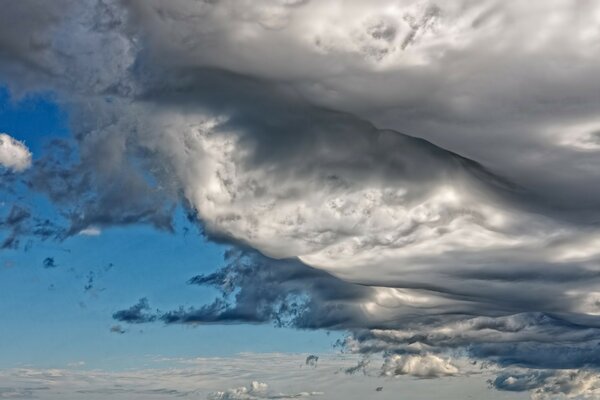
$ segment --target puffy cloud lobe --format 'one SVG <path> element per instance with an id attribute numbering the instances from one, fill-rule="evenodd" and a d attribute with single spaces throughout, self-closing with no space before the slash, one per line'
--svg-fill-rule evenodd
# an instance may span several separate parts
<path id="1" fill-rule="evenodd" d="M 54 258 L 52 257 L 47 257 L 43 260 L 43 264 L 42 262 L 44 268 L 54 268 L 58 267 L 58 266 Z"/>
<path id="2" fill-rule="evenodd" d="M 124 329 L 119 325 L 114 325 L 110 327 L 110 332 L 119 334 L 123 334 L 127 332 L 125 329 Z"/>
<path id="3" fill-rule="evenodd" d="M 64 228 L 49 219 L 40 217 L 33 215 L 31 210 L 22 206 L 14 204 L 0 220 L 0 229 L 8 232 L 0 244 L 0 249 L 16 249 L 22 246 L 22 238 L 25 236 L 34 236 L 42 240 L 55 239 L 61 239 L 64 235 Z"/>
<path id="4" fill-rule="evenodd" d="M 315 355 L 308 355 L 305 361 L 305 365 L 315 367 L 317 366 L 319 357 Z"/>
<path id="5" fill-rule="evenodd" d="M 207 231 L 214 236 L 233 238 L 276 258 L 300 257 L 305 263 L 334 272 L 347 279 L 365 282 L 377 275 L 361 276 L 368 269 L 379 268 L 387 284 L 391 270 L 402 264 L 404 268 L 443 268 L 444 255 L 451 254 L 457 265 L 480 265 L 483 261 L 490 268 L 500 268 L 508 257 L 515 264 L 544 262 L 556 264 L 578 258 L 582 247 L 589 247 L 583 258 L 593 257 L 595 253 L 586 242 L 597 240 L 597 231 L 582 236 L 570 225 L 555 219 L 558 211 L 535 205 L 535 214 L 530 212 L 532 200 L 526 192 L 516 190 L 475 163 L 423 141 L 392 131 L 383 131 L 349 115 L 313 107 L 262 82 L 219 71 L 203 70 L 190 75 L 198 82 L 188 84 L 171 98 L 164 96 L 165 107 L 152 108 L 152 114 L 135 107 L 135 115 L 145 114 L 149 120 L 137 134 L 144 151 L 158 156 L 157 173 L 181 178 L 165 187 L 172 192 L 181 191 L 196 210 Z M 180 111 L 192 103 L 207 112 Z M 231 117 L 218 117 L 234 105 L 237 111 Z M 278 116 L 267 122 L 260 119 L 259 112 Z M 292 136 L 278 137 L 290 125 L 295 132 Z M 532 249 L 546 249 L 532 259 Z M 204 97 L 218 91 L 221 99 Z"/>
<path id="6" fill-rule="evenodd" d="M 141 298 L 138 303 L 132 306 L 128 309 L 119 311 L 113 314 L 113 318 L 116 320 L 129 323 L 139 323 L 152 322 L 157 318 L 154 315 L 149 313 L 150 307 L 147 298 Z"/>
<path id="7" fill-rule="evenodd" d="M 531 397 L 535 400 L 562 399 L 592 399 L 597 398 L 600 394 L 600 376 L 597 371 L 558 370 L 556 371 L 543 370 L 531 372 L 517 371 L 501 373 L 495 380 L 490 381 L 491 385 L 499 390 L 519 392 L 522 391 L 531 391 Z"/>
<path id="8" fill-rule="evenodd" d="M 101 234 L 101 230 L 99 228 L 95 227 L 91 226 L 93 227 L 86 228 L 80 231 L 79 234 L 79 235 L 90 236 L 98 236 Z"/>
<path id="9" fill-rule="evenodd" d="M 20 172 L 30 167 L 31 163 L 31 153 L 27 147 L 21 142 L 4 133 L 0 133 L 0 166 L 18 172 Z"/>
<path id="10" fill-rule="evenodd" d="M 410 375 L 422 378 L 433 378 L 445 376 L 452 376 L 459 373 L 459 369 L 448 361 L 434 355 L 428 354 L 423 355 L 395 355 L 386 359 L 382 369 L 382 373 L 389 376 L 404 375 Z"/>
<path id="11" fill-rule="evenodd" d="M 161 230 L 172 231 L 173 198 L 153 182 L 147 174 L 131 164 L 138 162 L 126 157 L 123 139 L 110 135 L 110 127 L 105 127 L 100 138 L 95 130 L 90 131 L 86 141 L 82 142 L 78 148 L 72 142 L 54 141 L 48 146 L 45 156 L 36 161 L 35 166 L 24 179 L 32 190 L 46 194 L 68 219 L 64 237 L 79 234 L 93 235 L 99 233 L 102 226 L 128 225 L 138 223 L 150 224 Z M 84 131 L 89 128 L 81 127 Z"/>

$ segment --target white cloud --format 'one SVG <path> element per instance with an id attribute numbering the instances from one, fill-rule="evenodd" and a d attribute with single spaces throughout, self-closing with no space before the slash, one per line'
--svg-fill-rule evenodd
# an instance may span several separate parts
<path id="1" fill-rule="evenodd" d="M 408 396 L 416 400 L 428 400 L 442 392 L 447 396 L 443 400 L 463 400 L 467 394 L 476 398 L 496 399 L 505 398 L 495 392 L 490 391 L 480 377 L 473 379 L 457 377 L 444 381 L 430 381 L 425 387 L 416 379 L 401 376 L 391 379 L 381 376 L 376 366 L 369 370 L 367 375 L 347 375 L 342 371 L 355 364 L 359 358 L 351 355 L 321 354 L 317 368 L 307 368 L 304 362 L 307 354 L 246 354 L 228 357 L 202 357 L 191 359 L 174 359 L 158 357 L 153 360 L 144 360 L 149 366 L 145 369 L 130 369 L 123 371 L 112 371 L 75 367 L 71 369 L 38 369 L 34 368 L 0 369 L 0 399 L 3 393 L 20 394 L 25 398 L 37 397 L 41 400 L 103 400 L 109 397 L 116 400 L 138 400 L 179 398 L 237 400 L 263 400 L 270 399 L 361 400 L 373 396 L 377 387 L 384 386 L 385 390 L 377 394 L 378 400 L 392 400 Z"/>
<path id="2" fill-rule="evenodd" d="M 17 140 L 5 133 L 0 133 L 0 166 L 19 172 L 23 171 L 31 166 L 31 153 L 24 143 Z"/>
<path id="3" fill-rule="evenodd" d="M 91 226 L 80 231 L 79 233 L 80 235 L 89 236 L 99 236 L 102 232 L 100 228 L 93 226 Z"/>
<path id="4" fill-rule="evenodd" d="M 457 375 L 459 373 L 459 369 L 449 361 L 438 356 L 430 354 L 423 355 L 394 355 L 387 358 L 382 368 L 382 372 L 387 376 L 406 375 L 410 375 L 422 378 L 432 378 Z"/>
<path id="5" fill-rule="evenodd" d="M 558 370 L 544 370 L 532 371 L 516 370 L 511 372 L 507 372 L 490 382 L 495 387 L 501 390 L 512 392 L 520 392 L 530 390 L 531 400 L 565 400 L 569 399 L 588 400 L 596 399 L 600 397 L 600 376 L 596 371 L 574 370 L 560 369 Z"/>

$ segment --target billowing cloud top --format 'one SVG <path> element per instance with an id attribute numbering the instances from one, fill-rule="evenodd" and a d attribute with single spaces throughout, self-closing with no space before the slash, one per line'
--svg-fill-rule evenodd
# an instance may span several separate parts
<path id="1" fill-rule="evenodd" d="M 31 164 L 31 154 L 27 147 L 23 143 L 4 133 L 0 133 L 0 165 L 6 168 L 19 172 L 28 168 Z"/>
<path id="2" fill-rule="evenodd" d="M 68 157 L 63 146 L 39 162 L 30 185 L 72 211 L 70 234 L 117 224 L 145 222 L 169 231 L 173 204 L 183 200 L 210 237 L 245 249 L 220 272 L 191 281 L 216 286 L 231 298 L 197 308 L 150 315 L 147 300 L 114 315 L 124 322 L 210 323 L 271 321 L 300 327 L 348 329 L 354 334 L 345 345 L 357 353 L 385 353 L 382 373 L 389 375 L 454 376 L 472 372 L 468 358 L 498 367 L 524 368 L 492 383 L 496 388 L 594 398 L 597 382 L 573 391 L 557 388 L 565 375 L 591 382 L 599 366 L 600 262 L 600 157 L 599 80 L 600 6 L 594 1 L 571 2 L 562 0 L 517 2 L 455 0 L 450 2 L 403 0 L 373 2 L 344 0 L 317 1 L 67 0 L 44 2 L 28 0 L 6 6 L 0 21 L 0 72 L 16 91 L 52 89 L 70 111 L 79 157 Z M 270 294 L 254 288 L 272 286 Z"/>

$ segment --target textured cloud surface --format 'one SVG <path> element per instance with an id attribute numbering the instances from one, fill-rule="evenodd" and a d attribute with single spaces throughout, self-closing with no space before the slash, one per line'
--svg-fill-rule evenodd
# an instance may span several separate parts
<path id="1" fill-rule="evenodd" d="M 31 154 L 27 147 L 23 143 L 16 140 L 10 136 L 4 133 L 0 133 L 0 166 L 19 172 L 28 168 L 31 164 Z"/>
<path id="2" fill-rule="evenodd" d="M 225 267 L 211 275 L 192 277 L 191 284 L 217 286 L 224 295 L 203 306 L 153 313 L 146 299 L 113 315 L 122 322 L 208 323 L 274 323 L 302 328 L 349 330 L 346 348 L 362 355 L 384 354 L 380 372 L 386 376 L 455 377 L 471 374 L 479 367 L 523 369 L 492 381 L 491 387 L 508 391 L 532 390 L 533 396 L 595 398 L 600 364 L 600 264 L 600 157 L 599 80 L 600 6 L 594 1 L 571 2 L 563 0 L 519 2 L 481 1 L 284 1 L 100 0 L 43 2 L 27 0 L 6 6 L 0 19 L 0 74 L 13 91 L 53 90 L 70 112 L 76 158 L 66 144 L 55 144 L 26 177 L 30 188 L 46 194 L 70 219 L 66 235 L 133 223 L 148 223 L 168 232 L 175 203 L 183 202 L 209 237 L 245 250 L 230 254 Z M 11 243 L 30 230 L 12 228 Z"/>
<path id="3" fill-rule="evenodd" d="M 446 400 L 463 400 L 466 394 L 480 399 L 490 393 L 484 383 L 471 385 L 467 391 L 449 383 L 430 381 L 425 389 L 420 388 L 423 382 L 407 377 L 394 379 L 378 377 L 376 368 L 369 369 L 367 375 L 348 375 L 343 373 L 343 368 L 357 361 L 355 356 L 323 354 L 318 367 L 308 367 L 303 364 L 305 354 L 267 354 L 243 354 L 232 357 L 218 358 L 166 359 L 160 357 L 144 359 L 146 368 L 123 371 L 106 371 L 81 367 L 73 367 L 46 369 L 20 368 L 0 371 L 0 394 L 1 398 L 15 399 L 76 400 L 83 399 L 100 400 L 108 398 L 121 400 L 174 399 L 188 398 L 197 400 L 216 399 L 230 400 L 287 399 L 335 400 L 339 399 L 358 400 L 374 397 L 376 387 L 384 385 L 385 390 L 376 397 L 381 400 L 392 400 L 404 395 L 417 400 L 427 400 L 443 392 Z M 491 398 L 502 398 L 495 392 Z M 465 382 L 464 378 L 456 377 L 461 382 Z"/>

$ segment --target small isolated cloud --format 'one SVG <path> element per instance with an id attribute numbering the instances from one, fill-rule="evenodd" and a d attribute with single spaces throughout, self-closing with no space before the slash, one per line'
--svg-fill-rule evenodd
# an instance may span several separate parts
<path id="1" fill-rule="evenodd" d="M 310 355 L 306 357 L 305 364 L 309 366 L 316 367 L 319 359 L 319 357 L 315 355 Z"/>
<path id="2" fill-rule="evenodd" d="M 49 268 L 56 268 L 58 265 L 56 263 L 54 258 L 52 257 L 46 257 L 43 261 L 43 267 L 48 269 Z"/>
<path id="3" fill-rule="evenodd" d="M 24 143 L 21 142 L 4 133 L 0 133 L 0 166 L 17 172 L 21 172 L 30 167 L 31 163 L 31 153 Z"/>
<path id="4" fill-rule="evenodd" d="M 138 303 L 125 310 L 118 311 L 113 314 L 114 319 L 122 322 L 133 323 L 142 323 L 151 322 L 156 319 L 156 315 L 150 313 L 150 307 L 147 298 L 141 298 Z"/>
<path id="5" fill-rule="evenodd" d="M 79 235 L 88 236 L 99 236 L 102 232 L 100 228 L 92 226 L 86 228 L 81 230 L 79 233 Z"/>
<path id="6" fill-rule="evenodd" d="M 255 381 L 252 381 L 249 387 L 244 386 L 223 391 L 219 391 L 208 394 L 208 400 L 250 400 L 273 399 L 289 399 L 302 398 L 322 395 L 322 392 L 302 392 L 294 394 L 275 393 L 270 391 L 267 384 Z"/>
<path id="7" fill-rule="evenodd" d="M 126 333 L 126 330 L 120 325 L 113 325 L 112 327 L 111 325 L 110 332 L 113 333 L 122 334 Z"/>

